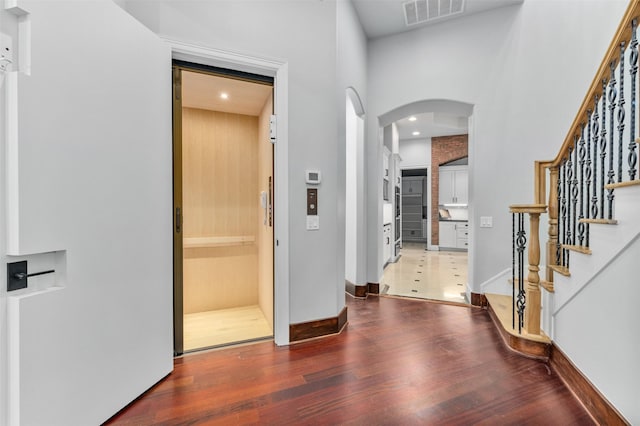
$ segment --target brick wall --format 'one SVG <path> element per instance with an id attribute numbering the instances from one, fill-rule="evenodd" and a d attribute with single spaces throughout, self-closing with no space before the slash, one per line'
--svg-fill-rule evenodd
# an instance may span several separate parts
<path id="1" fill-rule="evenodd" d="M 468 156 L 468 134 L 451 136 L 433 137 L 431 147 L 431 179 L 431 221 L 432 225 L 431 230 L 431 245 L 439 245 L 439 217 L 438 213 L 439 193 L 439 166 L 446 163 Z"/>

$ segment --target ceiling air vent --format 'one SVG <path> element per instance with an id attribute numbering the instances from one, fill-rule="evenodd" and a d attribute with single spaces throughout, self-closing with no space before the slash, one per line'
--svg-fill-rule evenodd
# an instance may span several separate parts
<path id="1" fill-rule="evenodd" d="M 407 26 L 410 26 L 462 13 L 464 8 L 464 0 L 412 0 L 403 4 L 405 15 L 405 21 Z"/>

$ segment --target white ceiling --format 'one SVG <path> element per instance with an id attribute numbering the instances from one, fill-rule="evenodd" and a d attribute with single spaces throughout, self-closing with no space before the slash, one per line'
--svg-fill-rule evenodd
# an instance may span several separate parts
<path id="1" fill-rule="evenodd" d="M 465 0 L 462 13 L 433 20 L 420 24 L 410 26 L 406 26 L 403 5 L 408 0 L 352 0 L 356 11 L 367 37 L 371 39 L 390 35 L 422 28 L 429 25 L 433 25 L 441 22 L 483 12 L 494 9 L 522 3 L 525 0 Z"/>
<path id="2" fill-rule="evenodd" d="M 182 103 L 183 107 L 187 107 L 254 116 L 259 116 L 272 90 L 273 86 L 195 72 L 183 71 L 182 76 L 182 90 L 183 96 Z M 221 93 L 227 93 L 228 99 L 221 99 Z"/>
<path id="3" fill-rule="evenodd" d="M 464 0 L 463 11 L 457 14 L 428 21 L 423 23 L 407 26 L 405 20 L 404 5 L 409 0 L 352 0 L 358 16 L 368 38 L 372 39 L 415 30 L 447 21 L 499 8 L 520 4 L 525 0 Z M 396 122 L 400 140 L 427 138 L 438 136 L 448 136 L 468 133 L 468 117 L 455 116 L 439 113 L 427 113 L 425 114 L 415 114 L 416 120 L 410 122 L 408 116 Z M 419 131 L 420 135 L 413 135 L 414 131 Z"/>
<path id="4" fill-rule="evenodd" d="M 448 136 L 468 133 L 468 118 L 441 113 L 425 113 L 414 115 L 416 121 L 410 121 L 408 116 L 395 122 L 397 127 L 400 140 L 429 138 L 436 136 Z M 416 131 L 421 133 L 418 135 L 412 135 Z"/>
<path id="5" fill-rule="evenodd" d="M 255 116 L 259 115 L 268 97 L 272 91 L 272 86 L 194 72 L 184 71 L 183 76 L 183 106 Z M 525 0 L 465 0 L 463 13 L 411 26 L 405 24 L 403 4 L 408 0 L 352 0 L 355 8 L 365 32 L 370 39 L 413 30 L 444 21 L 490 10 L 522 3 Z M 396 122 L 400 140 L 464 134 L 468 132 L 467 117 L 458 117 L 441 113 L 415 114 L 416 121 L 409 121 L 407 117 Z M 220 97 L 221 92 L 227 93 L 230 97 L 225 100 Z M 419 131 L 420 135 L 413 135 L 413 131 Z"/>

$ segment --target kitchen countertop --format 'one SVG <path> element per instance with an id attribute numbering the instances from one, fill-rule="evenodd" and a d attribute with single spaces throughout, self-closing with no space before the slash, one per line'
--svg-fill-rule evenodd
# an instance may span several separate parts
<path id="1" fill-rule="evenodd" d="M 468 220 L 452 219 L 439 219 L 440 222 L 459 222 L 457 223 L 464 222 L 468 222 Z"/>

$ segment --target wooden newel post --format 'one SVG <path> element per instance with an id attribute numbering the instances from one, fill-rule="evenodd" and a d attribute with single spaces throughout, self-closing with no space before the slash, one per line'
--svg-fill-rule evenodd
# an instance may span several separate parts
<path id="1" fill-rule="evenodd" d="M 539 227 L 540 213 L 530 212 L 530 239 L 528 251 L 529 271 L 527 281 L 526 292 L 525 328 L 529 334 L 540 334 L 541 293 L 539 284 L 540 282 L 539 272 L 540 252 Z"/>

